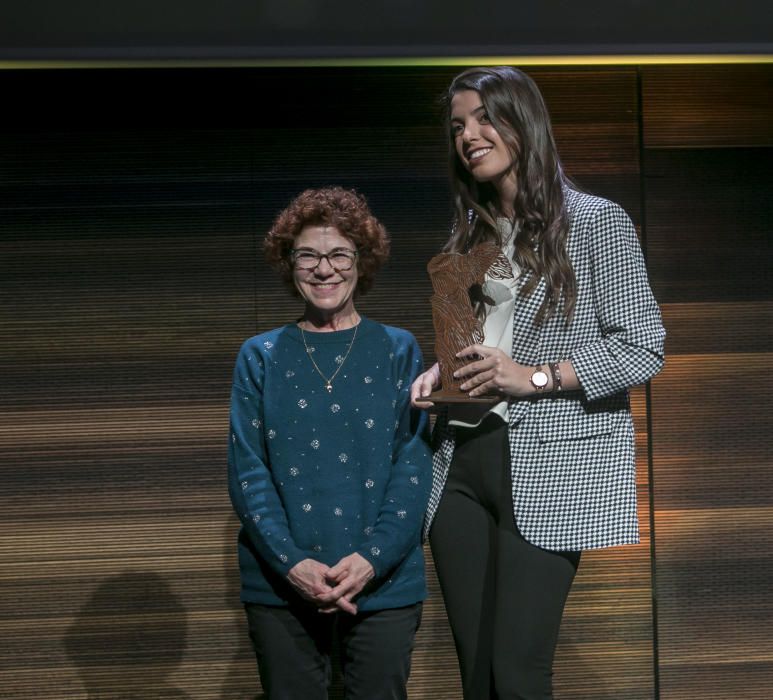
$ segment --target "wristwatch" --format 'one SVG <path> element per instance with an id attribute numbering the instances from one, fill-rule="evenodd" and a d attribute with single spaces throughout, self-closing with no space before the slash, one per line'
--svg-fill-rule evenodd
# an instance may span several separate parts
<path id="1" fill-rule="evenodd" d="M 542 370 L 542 365 L 538 365 L 530 377 L 530 382 L 535 389 L 539 392 L 543 391 L 548 384 L 549 378 L 546 372 Z"/>

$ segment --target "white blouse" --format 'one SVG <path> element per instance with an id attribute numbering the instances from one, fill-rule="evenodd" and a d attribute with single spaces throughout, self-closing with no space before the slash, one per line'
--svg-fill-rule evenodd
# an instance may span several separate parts
<path id="1" fill-rule="evenodd" d="M 499 348 L 507 357 L 511 357 L 512 347 L 513 319 L 517 281 L 520 271 L 513 259 L 515 247 L 514 243 L 515 235 L 514 224 L 506 218 L 497 218 L 497 224 L 502 240 L 502 254 L 487 271 L 482 289 L 485 298 L 484 345 Z M 490 412 L 498 416 L 505 422 L 508 422 L 508 400 L 503 400 L 492 406 L 487 404 L 451 404 L 449 408 L 449 423 L 456 426 L 477 427 Z"/>

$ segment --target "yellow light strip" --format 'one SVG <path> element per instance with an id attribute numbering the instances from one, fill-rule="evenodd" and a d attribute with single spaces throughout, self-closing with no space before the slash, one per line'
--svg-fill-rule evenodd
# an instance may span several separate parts
<path id="1" fill-rule="evenodd" d="M 447 67 L 482 65 L 557 66 L 664 65 L 717 64 L 773 64 L 773 54 L 671 54 L 653 55 L 621 54 L 617 55 L 575 55 L 428 57 L 326 58 L 246 59 L 168 59 L 66 60 L 0 60 L 0 70 L 37 69 L 174 68 L 187 68 L 296 67 Z"/>

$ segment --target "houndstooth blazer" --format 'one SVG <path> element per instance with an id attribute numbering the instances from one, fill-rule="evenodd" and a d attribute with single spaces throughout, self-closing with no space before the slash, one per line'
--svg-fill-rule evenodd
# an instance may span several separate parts
<path id="1" fill-rule="evenodd" d="M 547 396 L 511 400 L 509 406 L 509 435 L 514 513 L 518 528 L 526 540 L 548 550 L 579 550 L 639 542 L 636 508 L 635 457 L 634 435 L 627 388 L 650 380 L 663 366 L 664 332 L 659 309 L 649 286 L 644 261 L 632 222 L 621 207 L 605 199 L 567 189 L 566 203 L 570 218 L 568 250 L 577 280 L 576 310 L 571 325 L 558 313 L 537 328 L 533 320 L 545 292 L 544 278 L 527 298 L 518 296 L 514 312 L 512 357 L 516 362 L 532 366 L 569 358 L 583 389 Z M 454 430 L 440 413 L 434 432 L 433 483 L 424 529 L 426 538 L 439 503 L 454 450 Z"/>

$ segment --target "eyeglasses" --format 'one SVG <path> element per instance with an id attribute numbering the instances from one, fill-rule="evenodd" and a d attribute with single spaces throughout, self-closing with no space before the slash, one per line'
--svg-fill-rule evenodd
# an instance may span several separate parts
<path id="1" fill-rule="evenodd" d="M 305 249 L 297 250 L 293 249 L 291 252 L 291 260 L 296 268 L 302 270 L 315 270 L 321 262 L 323 258 L 327 260 L 328 264 L 336 271 L 345 271 L 350 270 L 353 266 L 358 254 L 356 250 L 342 249 L 338 249 L 326 254 L 323 254 L 311 249 Z"/>

